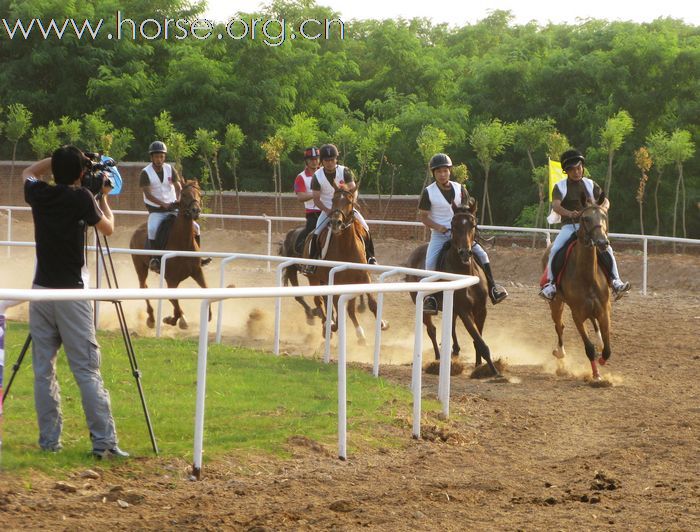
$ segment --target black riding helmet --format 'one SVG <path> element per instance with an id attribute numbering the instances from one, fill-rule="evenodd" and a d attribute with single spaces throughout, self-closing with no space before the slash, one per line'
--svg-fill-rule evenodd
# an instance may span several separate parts
<path id="1" fill-rule="evenodd" d="M 453 164 L 449 156 L 443 153 L 439 153 L 432 156 L 429 163 L 429 167 L 432 173 L 436 169 L 443 167 L 452 168 Z"/>
<path id="2" fill-rule="evenodd" d="M 583 164 L 585 163 L 585 159 L 582 153 L 575 149 L 571 149 L 566 151 L 562 154 L 560 158 L 562 168 L 565 172 L 569 168 L 577 165 L 579 162 Z"/>
<path id="3" fill-rule="evenodd" d="M 321 160 L 328 159 L 336 158 L 339 156 L 339 152 L 336 146 L 332 144 L 323 144 L 320 149 L 320 156 Z"/>
<path id="4" fill-rule="evenodd" d="M 160 141 L 155 141 L 150 144 L 149 149 L 149 154 L 158 153 L 167 153 L 167 147 L 164 142 Z"/>

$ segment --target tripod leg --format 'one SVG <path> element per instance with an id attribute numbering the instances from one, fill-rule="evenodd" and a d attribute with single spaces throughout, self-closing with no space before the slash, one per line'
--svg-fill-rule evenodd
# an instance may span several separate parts
<path id="1" fill-rule="evenodd" d="M 12 384 L 19 369 L 29 347 L 31 342 L 31 335 L 28 333 L 27 337 L 16 362 L 13 366 L 13 371 L 6 387 L 3 393 L 2 400 L 3 404 L 9 393 Z"/>
<path id="2" fill-rule="evenodd" d="M 114 301 L 127 354 L 133 375 L 135 379 L 151 442 L 154 453 L 158 456 L 159 452 L 144 394 L 141 381 L 141 373 L 139 369 L 130 335 L 127 327 L 122 305 L 120 301 Z"/>

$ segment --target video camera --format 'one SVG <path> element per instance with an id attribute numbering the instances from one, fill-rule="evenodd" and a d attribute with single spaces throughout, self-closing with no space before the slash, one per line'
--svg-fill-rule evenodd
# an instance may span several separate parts
<path id="1" fill-rule="evenodd" d="M 114 160 L 107 156 L 91 152 L 84 152 L 85 158 L 85 165 L 86 171 L 81 181 L 81 186 L 88 189 L 95 197 L 100 194 L 105 185 L 109 185 L 111 188 L 110 195 L 117 194 L 121 191 L 122 180 Z"/>

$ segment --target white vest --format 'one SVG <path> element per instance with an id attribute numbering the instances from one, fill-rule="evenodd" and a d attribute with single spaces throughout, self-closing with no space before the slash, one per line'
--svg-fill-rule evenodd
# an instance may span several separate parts
<path id="1" fill-rule="evenodd" d="M 311 183 L 313 179 L 314 175 L 308 176 L 306 175 L 306 171 L 302 170 L 298 175 L 303 181 L 305 185 L 306 192 L 310 192 L 312 191 L 311 187 Z M 304 206 L 306 210 L 317 211 L 319 210 L 315 204 L 312 197 L 312 199 L 308 200 L 304 202 Z"/>
<path id="2" fill-rule="evenodd" d="M 333 196 L 337 187 L 337 185 L 344 184 L 344 166 L 338 165 L 336 168 L 336 173 L 334 181 L 336 185 L 335 189 L 333 186 L 328 180 L 325 175 L 323 167 L 319 168 L 314 175 L 316 178 L 321 188 L 320 191 L 320 200 L 325 207 L 329 209 L 332 207 Z"/>
<path id="3" fill-rule="evenodd" d="M 430 217 L 433 221 L 442 226 L 449 227 L 454 214 L 451 203 L 450 205 L 441 191 L 437 182 L 434 182 L 426 188 L 431 205 Z M 462 187 L 459 183 L 452 181 L 448 181 L 454 190 L 455 194 L 453 202 L 454 206 L 460 206 L 462 202 Z M 431 229 L 432 232 L 438 232 L 434 229 Z"/>
<path id="4" fill-rule="evenodd" d="M 594 200 L 593 189 L 594 191 L 594 183 L 591 179 L 583 177 L 582 180 L 584 184 L 584 187 L 588 196 L 592 200 Z M 562 202 L 565 198 L 567 193 L 567 185 L 568 177 L 556 183 L 555 185 L 559 190 L 561 194 Z M 552 210 L 548 216 L 547 220 L 549 224 L 561 223 L 561 216 L 557 213 Z"/>
<path id="5" fill-rule="evenodd" d="M 161 201 L 167 203 L 177 202 L 177 200 L 175 188 L 172 181 L 172 168 L 170 164 L 165 163 L 163 166 L 163 181 L 161 182 L 151 163 L 144 170 L 148 176 L 150 181 L 150 191 L 152 195 Z M 160 209 L 160 205 L 148 200 L 144 193 L 144 202 L 149 205 Z"/>

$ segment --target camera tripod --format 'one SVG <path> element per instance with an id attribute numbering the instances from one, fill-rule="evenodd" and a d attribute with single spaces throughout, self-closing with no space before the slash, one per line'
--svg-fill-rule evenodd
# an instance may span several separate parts
<path id="1" fill-rule="evenodd" d="M 135 354 L 129 331 L 127 325 L 121 301 L 113 300 L 118 319 L 120 328 L 132 374 L 135 379 L 151 442 L 153 450 L 156 455 L 159 453 L 141 382 L 141 374 Z M 95 227 L 96 257 L 96 267 L 101 259 L 103 266 L 108 288 L 119 288 L 110 249 L 106 236 L 102 235 L 104 248 L 101 241 L 99 233 Z M 16 362 L 12 367 L 12 373 L 3 394 L 2 404 L 8 395 L 12 384 L 31 343 L 31 334 L 28 334 Z M 95 311 L 95 328 L 97 315 Z M 105 255 L 109 260 L 105 262 Z"/>

